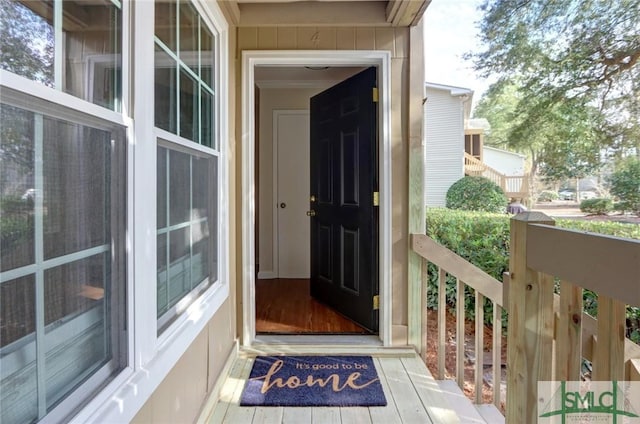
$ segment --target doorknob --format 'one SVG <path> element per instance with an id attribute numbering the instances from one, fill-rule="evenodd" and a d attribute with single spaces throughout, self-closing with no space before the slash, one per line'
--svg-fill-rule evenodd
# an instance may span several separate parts
<path id="1" fill-rule="evenodd" d="M 310 210 L 306 212 L 306 215 L 310 217 L 312 217 L 316 216 L 316 211 L 314 210 Z"/>
<path id="2" fill-rule="evenodd" d="M 282 202 L 280 205 L 280 208 L 284 208 L 282 209 L 286 208 L 286 203 Z"/>

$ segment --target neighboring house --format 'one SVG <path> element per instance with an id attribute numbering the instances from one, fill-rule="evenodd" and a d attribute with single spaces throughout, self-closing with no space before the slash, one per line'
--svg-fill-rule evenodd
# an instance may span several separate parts
<path id="1" fill-rule="evenodd" d="M 0 267 L 0 369 L 0 421 L 5 424 L 28 422 L 195 422 L 224 368 L 239 348 L 256 346 L 255 282 L 257 270 L 279 276 L 275 258 L 289 255 L 275 240 L 288 218 L 275 216 L 295 202 L 309 212 L 311 280 L 349 288 L 326 295 L 343 303 L 335 308 L 347 316 L 356 310 L 373 335 L 358 342 L 365 345 L 421 348 L 419 325 L 421 261 L 409 251 L 409 233 L 424 233 L 422 130 L 423 30 L 420 21 L 429 0 L 350 1 L 127 1 L 2 1 L 4 25 L 12 25 L 14 38 L 3 39 L 3 67 L 0 71 L 1 104 L 0 181 L 2 248 Z M 282 158 L 272 152 L 281 131 L 279 119 L 310 119 L 310 152 Z M 280 199 L 278 170 L 303 162 L 311 185 L 304 199 Z M 268 256 L 266 246 L 277 246 L 280 255 Z M 315 343 L 330 348 L 336 340 L 320 339 Z M 303 175 L 282 176 L 284 180 L 306 181 Z M 309 98 L 341 80 L 333 91 Z M 462 168 L 460 139 L 455 167 Z"/>
<path id="2" fill-rule="evenodd" d="M 526 156 L 521 154 L 500 149 L 488 146 L 483 146 L 482 152 L 483 152 L 481 160 L 490 167 L 495 169 L 506 176 L 521 176 L 525 174 L 525 166 Z"/>
<path id="3" fill-rule="evenodd" d="M 484 145 L 484 133 L 490 129 L 490 125 L 486 119 L 470 119 L 473 92 L 469 89 L 427 82 L 425 86 L 424 115 L 424 202 L 427 207 L 444 207 L 446 203 L 446 194 L 451 185 L 466 175 L 478 175 L 488 178 L 500 186 L 508 197 L 522 200 L 528 196 L 528 182 L 525 169 L 525 157 L 519 154 L 490 147 Z"/>
<path id="4" fill-rule="evenodd" d="M 473 91 L 469 89 L 427 82 L 425 86 L 424 117 L 424 137 L 425 141 L 424 158 L 425 204 L 429 207 L 444 207 L 446 203 L 446 194 L 450 186 L 464 176 L 464 152 L 465 122 L 469 117 L 471 110 Z"/>

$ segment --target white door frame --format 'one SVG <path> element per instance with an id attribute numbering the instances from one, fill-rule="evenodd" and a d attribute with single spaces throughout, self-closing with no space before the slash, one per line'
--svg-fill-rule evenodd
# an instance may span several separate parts
<path id="1" fill-rule="evenodd" d="M 242 346 L 251 346 L 256 337 L 255 322 L 255 226 L 256 219 L 255 208 L 255 92 L 255 66 L 376 66 L 378 70 L 379 106 L 378 114 L 379 180 L 380 203 L 379 210 L 379 277 L 380 305 L 379 338 L 384 346 L 391 346 L 391 315 L 392 295 L 391 254 L 392 250 L 391 227 L 391 131 L 390 123 L 391 109 L 391 60 L 389 51 L 310 51 L 304 50 L 286 51 L 243 51 L 242 60 L 242 205 L 242 276 Z"/>

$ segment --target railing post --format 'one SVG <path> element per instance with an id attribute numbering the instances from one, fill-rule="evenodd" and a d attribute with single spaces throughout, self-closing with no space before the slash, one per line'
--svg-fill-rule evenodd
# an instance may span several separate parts
<path id="1" fill-rule="evenodd" d="M 530 269 L 527 264 L 527 235 L 529 224 L 538 224 L 555 225 L 554 221 L 543 213 L 535 212 L 525 212 L 512 217 L 510 227 L 510 277 L 508 303 L 507 360 L 507 398 L 506 423 L 536 423 L 538 419 L 538 408 L 537 385 L 538 381 L 552 380 L 552 354 L 554 321 L 553 308 L 553 279 L 549 276 Z"/>

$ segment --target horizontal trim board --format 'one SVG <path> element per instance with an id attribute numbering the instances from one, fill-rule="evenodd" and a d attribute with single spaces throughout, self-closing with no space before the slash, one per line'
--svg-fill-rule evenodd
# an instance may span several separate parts
<path id="1" fill-rule="evenodd" d="M 557 277 L 574 284 L 634 306 L 640 306 L 640 241 L 552 227 L 532 224 L 527 229 L 527 264 L 529 268 Z"/>
<path id="2" fill-rule="evenodd" d="M 239 27 L 254 26 L 316 26 L 320 25 L 339 26 L 391 26 L 386 17 L 386 3 L 382 1 L 360 1 L 358 2 L 298 2 L 274 4 L 248 3 L 239 5 L 240 13 Z"/>

